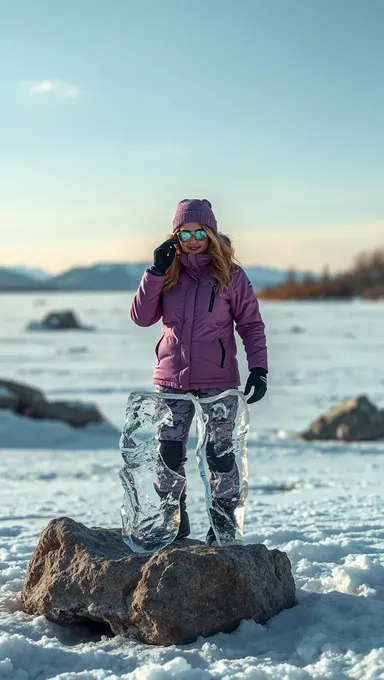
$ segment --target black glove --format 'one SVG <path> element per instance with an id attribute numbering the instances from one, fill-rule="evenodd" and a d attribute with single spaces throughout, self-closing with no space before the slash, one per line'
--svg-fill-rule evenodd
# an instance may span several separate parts
<path id="1" fill-rule="evenodd" d="M 156 248 L 154 252 L 154 264 L 151 269 L 155 273 L 161 274 L 165 274 L 168 268 L 169 268 L 173 261 L 176 253 L 175 246 L 178 242 L 178 238 L 174 238 L 166 241 Z"/>
<path id="2" fill-rule="evenodd" d="M 254 403 L 262 399 L 265 395 L 267 391 L 267 371 L 263 368 L 260 367 L 251 369 L 246 385 L 244 392 L 245 397 L 250 393 L 252 387 L 255 389 L 252 395 L 247 401 L 248 405 Z"/>

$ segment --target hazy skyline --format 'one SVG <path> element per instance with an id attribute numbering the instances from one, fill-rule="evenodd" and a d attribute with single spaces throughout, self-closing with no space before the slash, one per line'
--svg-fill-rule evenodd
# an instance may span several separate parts
<path id="1" fill-rule="evenodd" d="M 4 67 L 0 74 L 0 265 L 41 266 L 52 272 L 99 261 L 149 260 L 154 246 L 168 233 L 177 201 L 186 197 L 210 198 L 222 232 L 232 235 L 239 259 L 245 264 L 321 270 L 327 263 L 333 271 L 349 266 L 357 252 L 384 245 L 384 93 L 381 86 L 384 58 L 382 35 L 384 4 L 379 0 L 324 0 L 320 3 L 306 0 L 208 0 L 117 0 L 109 5 L 101 0 L 69 0 L 65 3 L 17 1 L 0 6 L 0 41 Z"/>

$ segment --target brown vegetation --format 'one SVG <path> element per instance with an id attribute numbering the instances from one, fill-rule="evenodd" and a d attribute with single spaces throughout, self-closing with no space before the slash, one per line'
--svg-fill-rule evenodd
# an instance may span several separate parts
<path id="1" fill-rule="evenodd" d="M 322 276 L 316 277 L 308 274 L 298 280 L 294 271 L 289 271 L 286 282 L 273 287 L 265 288 L 258 292 L 258 298 L 263 299 L 277 300 L 300 299 L 342 299 L 359 297 L 372 300 L 384 297 L 384 249 L 379 249 L 369 253 L 364 253 L 358 256 L 354 264 L 350 270 L 332 277 L 326 267 Z"/>

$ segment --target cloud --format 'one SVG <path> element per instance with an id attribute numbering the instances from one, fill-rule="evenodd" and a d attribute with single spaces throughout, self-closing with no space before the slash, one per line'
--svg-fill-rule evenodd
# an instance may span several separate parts
<path id="1" fill-rule="evenodd" d="M 58 80 L 50 80 L 50 79 L 32 82 L 26 85 L 27 92 L 31 95 L 47 95 L 51 94 L 61 98 L 72 99 L 81 95 L 81 91 L 77 86 Z"/>

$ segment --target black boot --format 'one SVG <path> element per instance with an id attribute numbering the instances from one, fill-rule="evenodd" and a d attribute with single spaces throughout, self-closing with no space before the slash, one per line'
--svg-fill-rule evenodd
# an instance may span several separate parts
<path id="1" fill-rule="evenodd" d="M 190 532 L 190 525 L 188 513 L 186 507 L 186 496 L 182 495 L 180 499 L 180 523 L 178 533 L 175 540 L 183 539 L 189 536 Z"/>
<path id="2" fill-rule="evenodd" d="M 186 462 L 186 458 L 185 443 L 181 441 L 171 441 L 165 440 L 160 442 L 160 454 L 165 465 L 170 469 L 185 477 L 184 463 Z M 186 538 L 190 533 L 190 524 L 186 506 L 186 495 L 184 490 L 180 498 L 180 520 L 179 529 L 175 540 Z"/>
<path id="3" fill-rule="evenodd" d="M 216 544 L 216 537 L 212 528 L 213 527 L 210 527 L 207 533 L 205 541 L 205 544 L 208 546 L 215 544 Z"/>
<path id="4" fill-rule="evenodd" d="M 232 440 L 216 443 L 209 441 L 206 447 L 206 453 L 208 465 L 211 473 L 211 479 L 210 479 L 212 498 L 212 506 L 210 510 L 211 520 L 221 538 L 221 543 L 229 545 L 236 542 L 236 526 L 235 511 L 239 502 L 239 478 L 235 458 Z M 206 536 L 206 544 L 209 545 L 217 544 L 216 536 L 211 525 Z M 225 488 L 229 484 L 229 488 Z M 222 495 L 224 491 L 224 498 Z"/>
<path id="5" fill-rule="evenodd" d="M 187 537 L 190 533 L 190 525 L 188 513 L 186 507 L 186 496 L 184 493 L 180 498 L 180 510 L 179 508 L 180 516 L 180 520 L 178 532 L 176 538 L 173 540 L 178 540 Z M 155 482 L 153 485 L 156 492 L 161 498 L 165 501 L 168 495 L 168 492 L 161 492 Z M 168 510 L 172 515 L 174 511 L 171 505 Z M 164 511 L 167 513 L 167 510 Z"/>
<path id="6" fill-rule="evenodd" d="M 221 499 L 213 499 L 211 514 L 213 523 L 221 536 L 222 544 L 230 545 L 237 542 L 236 539 L 236 522 L 234 513 L 237 503 L 232 501 L 228 501 Z M 211 525 L 207 533 L 205 541 L 206 545 L 211 545 L 216 544 L 217 538 Z"/>

